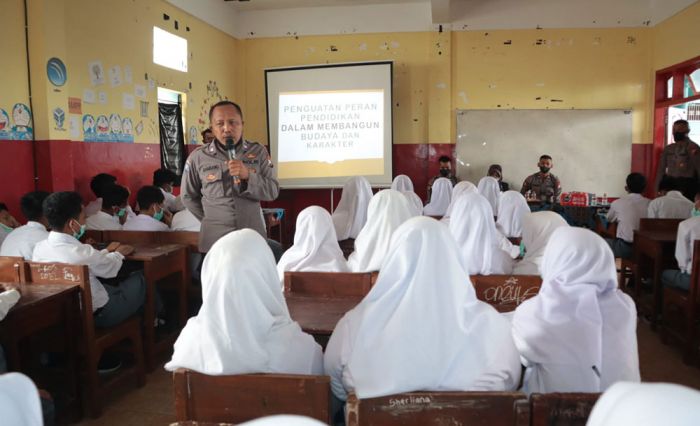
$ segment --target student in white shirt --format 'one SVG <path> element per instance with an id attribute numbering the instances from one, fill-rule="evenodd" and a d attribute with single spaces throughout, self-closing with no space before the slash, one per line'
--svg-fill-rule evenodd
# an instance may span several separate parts
<path id="1" fill-rule="evenodd" d="M 91 178 L 90 187 L 96 198 L 85 206 L 86 217 L 90 217 L 98 212 L 102 209 L 103 195 L 103 191 L 106 187 L 117 184 L 117 179 L 115 176 L 105 173 L 101 173 Z M 127 218 L 135 216 L 134 212 L 128 204 L 127 207 Z"/>
<path id="2" fill-rule="evenodd" d="M 7 207 L 4 203 L 0 203 L 0 245 L 11 231 L 20 226 L 19 222 L 15 219 L 9 211 Z"/>
<path id="3" fill-rule="evenodd" d="M 541 268 L 543 281 L 538 295 L 523 302 L 516 309 L 512 319 L 513 337 L 526 370 L 522 388 L 526 393 L 575 392 L 602 392 L 618 381 L 640 381 L 639 363 L 636 332 L 637 314 L 634 303 L 631 298 L 618 289 L 615 261 L 611 251 L 602 237 L 587 229 L 572 227 L 562 227 L 554 231 L 545 250 Z"/>
<path id="4" fill-rule="evenodd" d="M 679 190 L 676 180 L 668 176 L 664 176 L 659 185 L 659 194 L 661 195 L 650 202 L 648 208 L 648 217 L 662 219 L 685 219 L 690 217 L 693 206 L 693 202 L 687 199 Z"/>
<path id="5" fill-rule="evenodd" d="M 273 255 L 264 238 L 251 229 L 233 231 L 216 241 L 205 257 L 202 273 L 202 286 L 203 304 L 197 315 L 189 320 L 176 341 L 172 358 L 164 367 L 171 372 L 178 368 L 185 368 L 209 375 L 227 375 L 261 373 L 294 374 L 323 374 L 323 357 L 321 347 L 291 319 L 276 269 Z"/>
<path id="6" fill-rule="evenodd" d="M 675 255 L 679 268 L 678 270 L 665 270 L 662 274 L 662 283 L 666 286 L 674 287 L 689 291 L 691 280 L 693 252 L 695 240 L 700 239 L 700 192 L 695 197 L 695 205 L 692 211 L 692 217 L 681 222 L 678 227 L 675 251 Z"/>
<path id="7" fill-rule="evenodd" d="M 173 171 L 162 168 L 161 169 L 155 170 L 153 174 L 153 186 L 160 188 L 165 198 L 165 202 L 164 204 L 167 210 L 174 214 L 184 209 L 185 208 L 180 198 L 172 194 L 177 175 Z"/>
<path id="8" fill-rule="evenodd" d="M 173 215 L 171 226 L 172 231 L 184 231 L 199 232 L 201 229 L 201 223 L 188 209 L 183 209 Z"/>
<path id="9" fill-rule="evenodd" d="M 137 192 L 137 201 L 140 211 L 139 215 L 128 219 L 124 225 L 122 230 L 129 231 L 170 231 L 170 224 L 172 220 L 172 214 L 164 208 L 164 197 L 160 189 L 154 186 L 144 186 Z"/>
<path id="10" fill-rule="evenodd" d="M 121 230 L 123 225 L 127 219 L 127 205 L 129 194 L 128 190 L 123 186 L 114 184 L 103 188 L 102 193 L 102 202 L 100 211 L 86 218 L 86 225 L 88 230 L 98 230 L 102 231 Z"/>
<path id="11" fill-rule="evenodd" d="M 639 173 L 632 173 L 627 176 L 625 189 L 628 194 L 614 201 L 610 206 L 607 216 L 607 222 L 617 222 L 616 239 L 606 239 L 616 257 L 627 259 L 633 258 L 633 250 L 632 246 L 634 231 L 639 229 L 640 219 L 646 217 L 650 201 L 642 195 L 646 187 L 646 177 Z"/>
<path id="12" fill-rule="evenodd" d="M 325 371 L 331 378 L 331 389 L 337 399 L 344 401 L 352 390 L 362 399 L 414 391 L 511 391 L 518 385 L 521 368 L 508 321 L 489 305 L 477 300 L 465 263 L 446 226 L 430 218 L 414 217 L 405 222 L 394 233 L 376 283 L 365 298 L 339 321 L 329 341 L 324 357 Z"/>
<path id="13" fill-rule="evenodd" d="M 27 224 L 14 229 L 5 239 L 1 244 L 0 252 L 0 256 L 13 256 L 22 257 L 26 260 L 31 260 L 34 248 L 38 242 L 46 239 L 49 233 L 47 229 L 48 223 L 43 213 L 43 203 L 50 193 L 43 191 L 35 191 L 26 194 L 21 198 L 20 203 L 22 213 L 28 220 Z"/>
<path id="14" fill-rule="evenodd" d="M 88 244 L 84 244 L 79 241 L 86 229 L 85 222 L 85 215 L 80 195 L 74 192 L 55 192 L 44 201 L 44 212 L 51 230 L 47 239 L 36 244 L 32 260 L 36 262 L 56 262 L 88 266 L 94 318 L 96 327 L 109 327 L 119 324 L 140 310 L 145 300 L 145 281 L 142 273 L 133 273 L 117 286 L 103 285 L 97 277 L 108 279 L 116 277 L 122 265 L 125 256 L 133 252 L 133 248 L 127 245 L 111 246 L 107 249 L 97 250 Z"/>

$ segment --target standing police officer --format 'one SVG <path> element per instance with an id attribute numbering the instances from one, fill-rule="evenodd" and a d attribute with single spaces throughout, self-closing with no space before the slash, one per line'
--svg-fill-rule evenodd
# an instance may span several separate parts
<path id="1" fill-rule="evenodd" d="M 279 191 L 279 184 L 274 176 L 272 161 L 263 145 L 243 139 L 243 116 L 241 108 L 231 101 L 221 101 L 211 107 L 209 114 L 211 128 L 215 137 L 214 141 L 195 150 L 188 158 L 183 173 L 181 192 L 184 205 L 196 217 L 202 222 L 199 242 L 200 250 L 206 253 L 217 240 L 231 231 L 246 228 L 254 229 L 266 239 L 266 228 L 261 208 L 260 201 L 271 201 L 277 198 Z"/>
<path id="2" fill-rule="evenodd" d="M 664 175 L 675 178 L 683 195 L 692 201 L 697 191 L 698 179 L 700 176 L 700 147 L 688 137 L 690 131 L 689 124 L 686 120 L 678 120 L 673 123 L 672 131 L 675 143 L 667 145 L 664 149 L 661 156 L 657 172 L 655 189 L 657 189 L 661 180 Z"/>

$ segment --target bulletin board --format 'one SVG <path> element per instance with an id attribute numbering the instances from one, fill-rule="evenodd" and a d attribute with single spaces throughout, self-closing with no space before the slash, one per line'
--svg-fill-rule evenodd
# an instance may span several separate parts
<path id="1" fill-rule="evenodd" d="M 458 178 L 476 183 L 487 173 L 489 165 L 496 163 L 503 167 L 503 180 L 510 184 L 511 189 L 519 190 L 527 176 L 538 171 L 537 164 L 540 154 L 547 154 L 553 157 L 554 167 L 551 172 L 560 178 L 563 192 L 578 191 L 591 192 L 600 196 L 605 193 L 610 197 L 618 197 L 624 194 L 625 180 L 631 169 L 632 129 L 632 115 L 629 110 L 457 110 L 456 170 Z"/>

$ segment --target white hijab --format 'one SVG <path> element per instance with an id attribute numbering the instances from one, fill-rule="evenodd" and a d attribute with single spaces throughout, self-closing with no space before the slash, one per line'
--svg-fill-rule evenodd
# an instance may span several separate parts
<path id="1" fill-rule="evenodd" d="M 588 420 L 587 426 L 616 426 L 620 425 L 651 426 L 665 425 L 680 426 L 695 426 L 700 424 L 700 394 L 697 390 L 671 383 L 641 383 L 619 382 L 609 388 L 600 398 L 594 407 Z"/>
<path id="2" fill-rule="evenodd" d="M 515 264 L 513 273 L 517 275 L 540 275 L 540 267 L 546 246 L 553 232 L 560 227 L 568 227 L 567 223 L 559 214 L 549 211 L 542 211 L 528 214 L 523 218 L 522 229 L 522 244 L 525 246 L 526 252 L 523 259 Z"/>
<path id="3" fill-rule="evenodd" d="M 522 236 L 522 218 L 530 213 L 530 209 L 524 196 L 518 191 L 508 190 L 501 195 L 497 219 L 497 226 L 502 233 L 507 237 L 513 237 L 518 238 Z"/>
<path id="4" fill-rule="evenodd" d="M 338 240 L 341 241 L 351 238 L 356 238 L 365 223 L 367 215 L 367 206 L 373 194 L 371 187 L 367 179 L 361 176 L 356 176 L 349 179 L 344 185 L 340 201 L 333 213 L 332 217 Z"/>
<path id="5" fill-rule="evenodd" d="M 401 174 L 395 177 L 391 185 L 391 189 L 401 192 L 409 191 L 414 193 L 414 186 L 410 178 L 406 175 Z"/>
<path id="6" fill-rule="evenodd" d="M 634 302 L 618 288 L 616 268 L 612 251 L 603 239 L 591 231 L 582 228 L 562 227 L 553 233 L 545 251 L 542 266 L 543 283 L 538 295 L 517 306 L 513 318 L 513 337 L 528 370 L 523 388 L 528 392 L 602 392 L 617 381 L 640 381 L 636 331 L 637 317 Z"/>
<path id="7" fill-rule="evenodd" d="M 190 319 L 175 343 L 173 357 L 165 366 L 166 370 L 173 371 L 178 368 L 186 368 L 208 375 L 226 375 L 256 373 L 317 374 L 322 349 L 310 336 L 302 332 L 298 324 L 290 318 L 276 271 L 273 255 L 265 240 L 251 228 L 231 232 L 218 240 L 206 255 L 202 270 L 203 304 L 197 316 Z"/>
<path id="8" fill-rule="evenodd" d="M 310 206 L 300 212 L 297 218 L 293 246 L 284 253 L 277 265 L 278 276 L 283 281 L 285 271 L 350 272 L 347 263 L 340 248 L 331 216 L 324 208 L 317 206 Z"/>
<path id="9" fill-rule="evenodd" d="M 464 194 L 471 193 L 478 193 L 477 187 L 472 183 L 468 181 L 461 181 L 454 186 L 450 203 L 444 215 L 441 220 L 444 223 L 448 224 L 453 210 L 455 202 Z"/>
<path id="10" fill-rule="evenodd" d="M 260 418 L 243 423 L 240 423 L 239 426 L 325 426 L 325 424 L 317 420 L 305 416 L 293 415 L 274 415 Z"/>
<path id="11" fill-rule="evenodd" d="M 448 391 L 481 389 L 481 380 L 505 364 L 510 374 L 495 390 L 503 390 L 516 384 L 519 378 L 519 367 L 507 323 L 491 306 L 477 300 L 463 261 L 446 227 L 430 218 L 418 217 L 409 220 L 396 230 L 375 285 L 359 305 L 347 314 L 341 321 L 347 321 L 352 341 L 348 356 L 347 373 L 353 380 L 356 393 L 361 399 L 420 390 Z"/>
<path id="12" fill-rule="evenodd" d="M 369 203 L 367 221 L 355 241 L 355 251 L 349 256 L 347 264 L 352 272 L 365 272 L 378 271 L 387 253 L 393 232 L 404 222 L 414 216 L 412 209 L 405 197 L 397 191 L 389 189 L 378 192 Z"/>
<path id="13" fill-rule="evenodd" d="M 496 229 L 490 206 L 485 198 L 478 194 L 469 193 L 461 196 L 455 204 L 449 224 L 449 228 L 458 245 L 470 275 L 510 274 L 512 269 L 512 260 L 509 254 L 501 248 L 500 237 Z"/>
<path id="14" fill-rule="evenodd" d="M 452 182 L 446 178 L 437 178 L 432 185 L 431 197 L 430 202 L 423 208 L 423 215 L 430 216 L 443 216 L 446 212 L 447 208 L 450 203 L 453 189 Z"/>
<path id="15" fill-rule="evenodd" d="M 499 202 L 501 194 L 500 189 L 499 183 L 497 179 L 489 176 L 485 176 L 478 183 L 478 192 L 487 199 L 492 209 L 492 216 L 497 217 L 499 210 Z"/>
<path id="16" fill-rule="evenodd" d="M 26 376 L 20 373 L 8 373 L 0 375 L 0 417 L 2 425 L 25 426 L 39 426 L 43 425 L 43 421 L 40 397 L 37 389 L 33 382 Z"/>

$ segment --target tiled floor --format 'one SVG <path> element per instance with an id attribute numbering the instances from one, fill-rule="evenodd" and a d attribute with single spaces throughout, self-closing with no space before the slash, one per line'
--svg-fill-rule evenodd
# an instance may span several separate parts
<path id="1" fill-rule="evenodd" d="M 125 425 L 154 426 L 168 425 L 175 418 L 174 413 L 172 381 L 170 374 L 160 367 L 148 375 L 146 386 L 140 389 L 129 388 L 110 397 L 105 406 L 103 415 L 98 419 L 94 420 L 90 419 L 84 421 L 79 425 Z M 656 333 L 652 331 L 647 323 L 640 321 L 638 327 L 638 339 L 640 358 L 640 367 L 643 381 L 662 381 L 678 383 L 700 389 L 700 368 L 687 366 L 682 363 L 680 349 L 676 347 L 663 345 Z"/>

